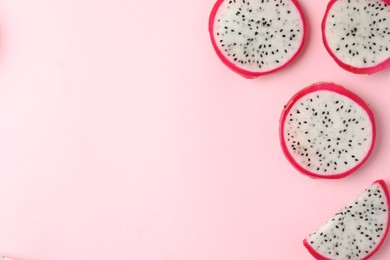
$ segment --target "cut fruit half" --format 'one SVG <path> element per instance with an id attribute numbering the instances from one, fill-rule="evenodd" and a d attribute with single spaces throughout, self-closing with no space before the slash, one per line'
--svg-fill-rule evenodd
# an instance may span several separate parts
<path id="1" fill-rule="evenodd" d="M 359 168 L 367 159 L 371 153 L 375 144 L 376 130 L 373 113 L 367 104 L 355 94 L 341 86 L 331 83 L 322 82 L 314 84 L 298 92 L 288 103 L 283 110 L 280 121 L 280 138 L 282 149 L 286 157 L 296 169 L 302 173 L 314 178 L 320 178 L 335 179 L 345 177 Z"/>
<path id="2" fill-rule="evenodd" d="M 390 0 L 331 0 L 328 5 L 322 24 L 322 32 L 324 45 L 329 53 L 339 66 L 348 71 L 359 74 L 371 74 L 384 69 L 390 65 Z"/>
<path id="3" fill-rule="evenodd" d="M 288 65 L 296 58 L 302 47 L 305 39 L 306 31 L 306 25 L 303 12 L 297 0 L 218 0 L 212 10 L 209 21 L 209 31 L 213 47 L 217 54 L 224 64 L 237 73 L 247 78 L 252 78 L 271 73 L 280 69 Z"/>

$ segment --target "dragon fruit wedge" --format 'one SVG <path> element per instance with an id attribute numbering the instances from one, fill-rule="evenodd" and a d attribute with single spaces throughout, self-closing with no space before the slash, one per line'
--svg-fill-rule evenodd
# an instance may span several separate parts
<path id="1" fill-rule="evenodd" d="M 212 44 L 217 54 L 224 64 L 237 73 L 247 78 L 252 78 L 267 74 L 278 70 L 286 66 L 296 58 L 302 47 L 305 39 L 306 31 L 306 25 L 303 12 L 297 0 L 218 0 L 212 10 L 209 21 L 209 30 Z"/>
<path id="2" fill-rule="evenodd" d="M 346 70 L 358 74 L 372 74 L 390 66 L 390 0 L 331 0 L 328 5 L 322 24 L 322 32 L 324 44 L 329 53 L 338 64 Z"/>
<path id="3" fill-rule="evenodd" d="M 309 235 L 304 241 L 304 245 L 313 256 L 317 259 L 348 260 L 368 259 L 380 248 L 384 241 L 388 232 L 389 224 L 389 206 L 388 202 L 389 198 L 388 188 L 383 180 L 378 180 L 363 192 L 351 203 L 347 205 L 333 216 L 321 227 L 315 232 Z"/>
<path id="4" fill-rule="evenodd" d="M 283 152 L 294 167 L 302 173 L 314 178 L 338 179 L 347 176 L 356 170 L 366 161 L 373 149 L 376 135 L 375 120 L 372 112 L 366 103 L 351 91 L 333 83 L 320 82 L 303 89 L 290 100 L 283 110 L 280 121 L 280 139 Z"/>

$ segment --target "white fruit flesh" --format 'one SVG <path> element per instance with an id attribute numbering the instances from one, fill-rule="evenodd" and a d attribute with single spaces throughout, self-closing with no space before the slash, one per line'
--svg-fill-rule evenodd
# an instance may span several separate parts
<path id="1" fill-rule="evenodd" d="M 338 0 L 332 6 L 326 18 L 325 29 L 325 37 L 328 45 L 334 55 L 342 62 L 353 67 L 362 68 L 373 67 L 390 58 L 390 6 L 381 0 Z"/>
<path id="2" fill-rule="evenodd" d="M 277 68 L 288 62 L 297 52 L 301 46 L 304 34 L 302 17 L 297 8 L 291 0 L 225 0 L 218 9 L 214 23 L 214 37 L 219 48 L 225 57 L 232 63 L 238 67 L 247 71 L 254 72 L 266 72 Z"/>
<path id="3" fill-rule="evenodd" d="M 362 259 L 372 253 L 380 244 L 386 234 L 386 230 L 388 225 L 388 204 L 386 195 L 381 185 L 374 183 L 371 187 L 367 189 L 354 201 L 346 206 L 327 221 L 325 225 L 319 228 L 316 232 L 312 234 L 306 239 L 311 248 L 321 255 L 326 258 L 337 260 L 348 259 Z"/>
<path id="4" fill-rule="evenodd" d="M 296 101 L 289 111 L 284 124 L 284 138 L 288 151 L 296 162 L 303 168 L 312 173 L 324 175 L 334 175 L 346 172 L 360 163 L 367 155 L 372 145 L 373 135 L 372 123 L 366 111 L 358 104 L 351 99 L 345 96 L 332 91 L 324 90 L 319 90 L 305 95 Z"/>

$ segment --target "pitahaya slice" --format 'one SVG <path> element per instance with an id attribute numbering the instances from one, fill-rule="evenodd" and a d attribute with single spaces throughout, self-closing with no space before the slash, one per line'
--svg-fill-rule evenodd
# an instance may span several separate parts
<path id="1" fill-rule="evenodd" d="M 364 101 L 352 92 L 334 83 L 316 83 L 298 92 L 288 103 L 282 113 L 280 121 L 280 135 L 281 145 L 284 153 L 293 166 L 302 173 L 314 178 L 320 178 L 335 179 L 344 177 L 350 174 L 360 167 L 367 159 L 372 151 L 374 146 L 376 134 L 375 121 L 372 111 Z"/>
<path id="2" fill-rule="evenodd" d="M 359 74 L 369 74 L 377 72 L 389 66 L 390 66 L 390 0 L 331 0 L 327 8 L 322 24 L 323 41 L 326 48 L 335 61 L 343 68 L 348 71 Z"/>
<path id="3" fill-rule="evenodd" d="M 241 75 L 247 78 L 252 78 L 270 73 L 278 70 L 286 66 L 296 58 L 302 47 L 305 39 L 306 31 L 306 26 L 303 12 L 297 0 L 218 0 L 212 10 L 209 21 L 209 30 L 212 43 L 215 50 L 220 59 L 231 69 Z"/>
<path id="4" fill-rule="evenodd" d="M 349 259 L 353 260 L 362 259 L 367 259 L 373 255 L 382 245 L 388 232 L 389 224 L 389 195 L 387 186 L 383 180 L 378 180 L 356 198 L 353 202 L 347 205 L 332 217 L 321 227 L 317 231 L 310 235 L 304 241 L 304 245 L 313 256 L 317 259 L 329 259 L 338 260 Z"/>

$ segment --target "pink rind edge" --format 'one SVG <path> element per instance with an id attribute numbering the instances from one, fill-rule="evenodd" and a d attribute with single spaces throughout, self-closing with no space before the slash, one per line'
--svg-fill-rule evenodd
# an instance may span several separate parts
<path id="1" fill-rule="evenodd" d="M 384 242 L 385 241 L 389 231 L 390 217 L 390 212 L 388 209 L 388 223 L 386 227 L 386 229 L 383 236 L 381 240 L 378 244 L 373 251 L 364 258 L 361 260 L 366 260 L 373 256 L 382 246 Z M 304 239 L 303 244 L 310 254 L 314 257 L 319 260 L 332 260 L 330 259 L 325 257 L 317 252 L 310 244 L 307 240 L 308 239 Z M 386 182 L 383 180 L 377 180 L 371 185 L 378 184 L 382 187 L 382 188 L 386 197 L 386 201 L 389 209 L 389 191 Z"/>
<path id="2" fill-rule="evenodd" d="M 370 67 L 360 68 L 352 66 L 341 61 L 334 53 L 329 46 L 328 42 L 327 41 L 325 30 L 327 17 L 331 8 L 337 0 L 331 0 L 328 4 L 323 18 L 321 26 L 323 43 L 326 49 L 329 54 L 340 67 L 347 71 L 357 74 L 372 74 L 380 71 L 385 69 L 390 66 L 390 57 L 384 61 L 374 66 Z M 383 0 L 381 1 L 385 2 L 390 5 L 390 0 Z"/>
<path id="3" fill-rule="evenodd" d="M 224 64 L 233 71 L 242 76 L 246 78 L 251 79 L 272 73 L 282 69 L 287 66 L 294 61 L 302 50 L 303 47 L 306 40 L 307 34 L 307 28 L 306 19 L 302 8 L 298 0 L 291 0 L 296 7 L 300 14 L 303 24 L 303 35 L 301 44 L 298 49 L 292 57 L 285 63 L 275 69 L 263 72 L 253 72 L 245 70 L 237 66 L 226 58 L 218 47 L 214 37 L 214 23 L 216 14 L 220 6 L 223 2 L 229 0 L 218 0 L 215 4 L 210 14 L 208 27 L 212 45 L 217 55 Z"/>
<path id="4" fill-rule="evenodd" d="M 320 254 L 312 247 L 311 246 L 309 242 L 308 243 L 306 238 L 303 242 L 304 245 L 311 255 L 318 260 L 332 260 L 330 259 L 325 257 Z"/>
<path id="5" fill-rule="evenodd" d="M 279 136 L 282 149 L 285 156 L 288 160 L 299 172 L 312 178 L 333 179 L 338 179 L 343 178 L 349 175 L 355 171 L 359 168 L 364 164 L 371 154 L 374 148 L 376 139 L 376 125 L 374 116 L 372 111 L 368 105 L 358 96 L 354 93 L 341 86 L 334 83 L 326 82 L 319 82 L 311 85 L 301 90 L 294 95 L 289 101 L 283 110 L 280 119 Z M 347 171 L 338 174 L 330 175 L 326 175 L 318 174 L 311 172 L 304 168 L 297 162 L 295 160 L 289 151 L 285 142 L 284 137 L 284 123 L 289 112 L 294 104 L 302 97 L 318 90 L 326 90 L 333 91 L 337 93 L 345 96 L 351 99 L 363 108 L 367 113 L 369 117 L 372 124 L 372 141 L 371 146 L 365 157 L 355 166 Z"/>

